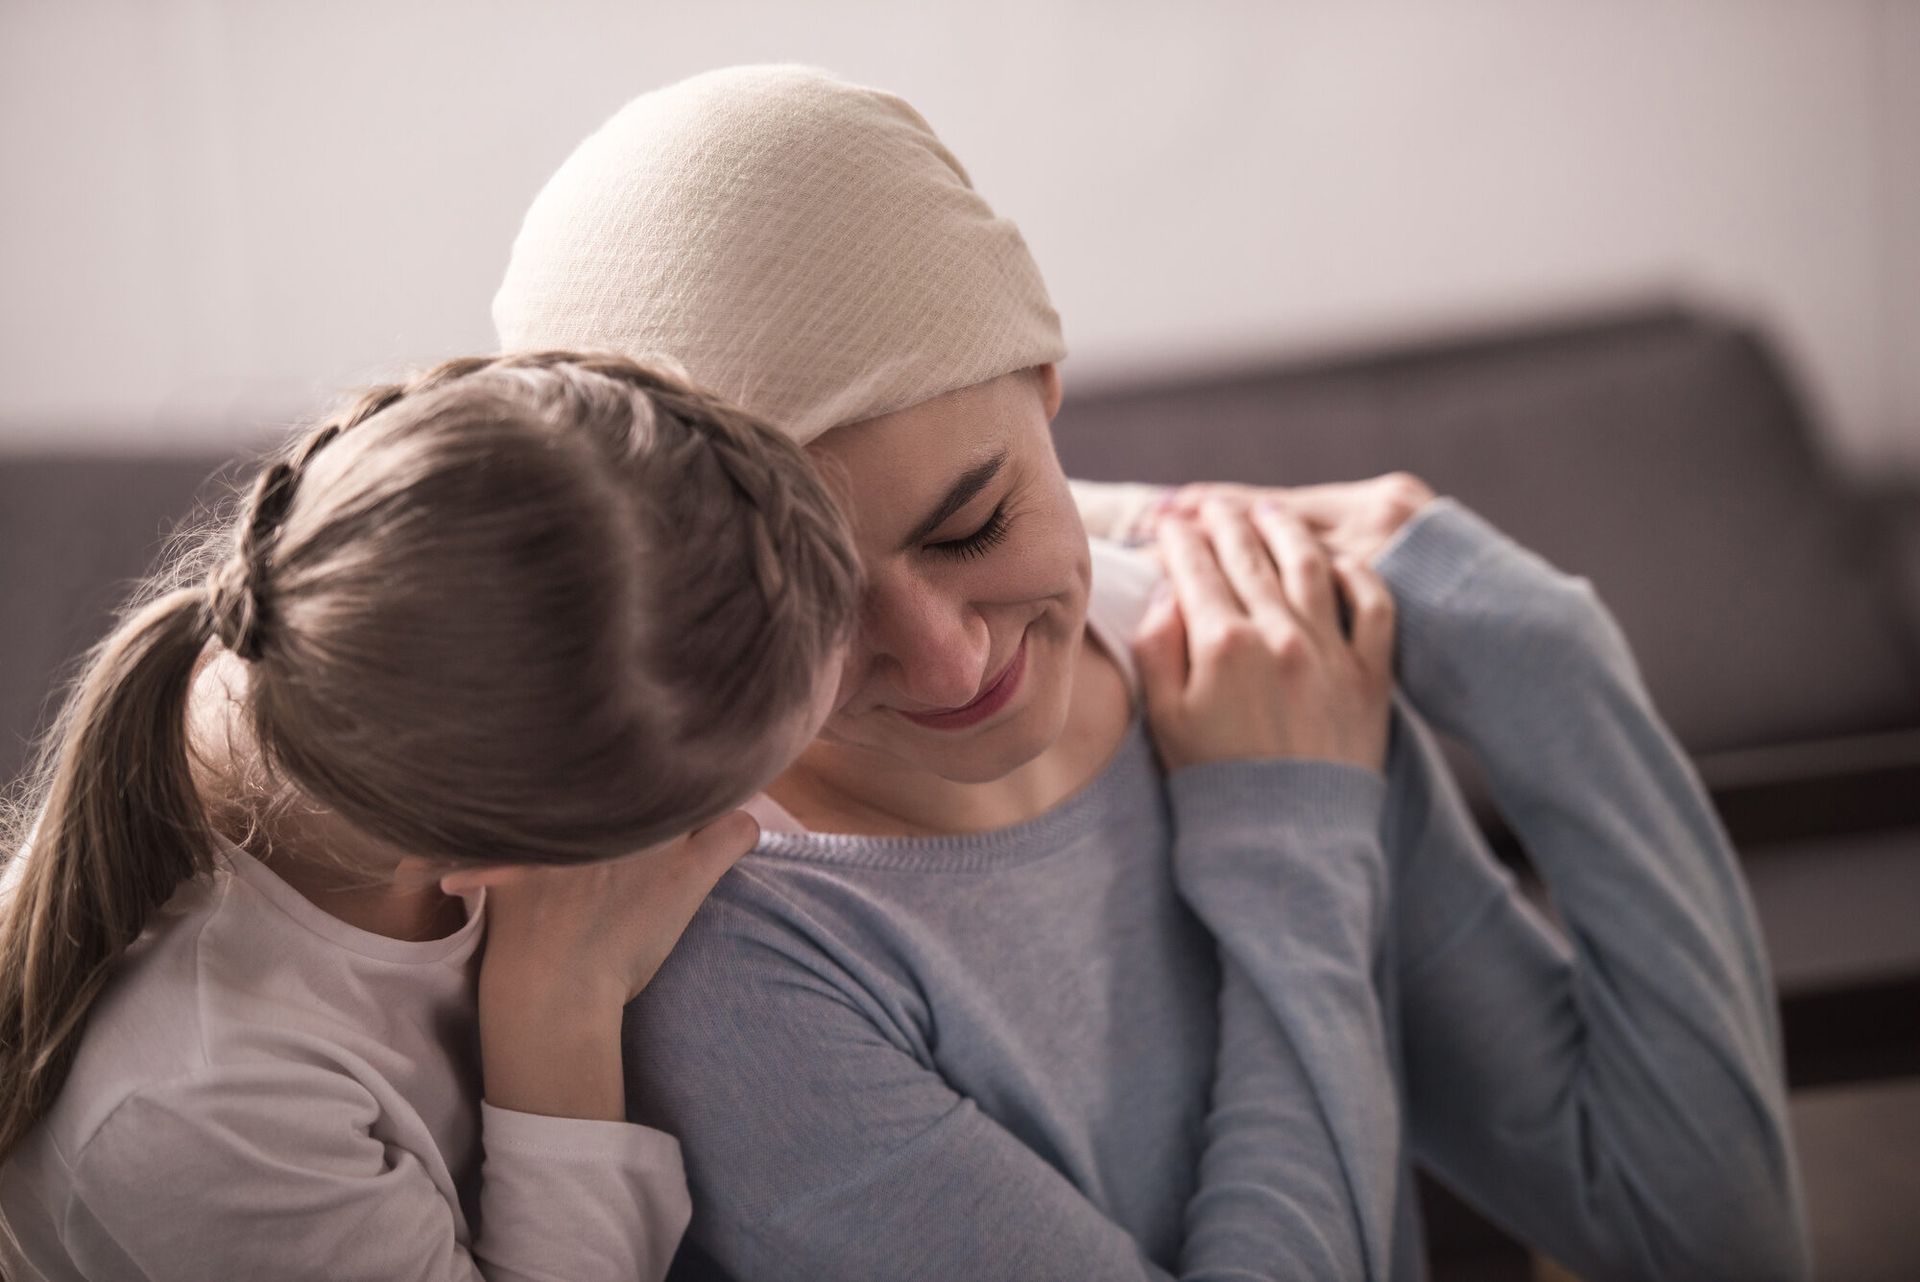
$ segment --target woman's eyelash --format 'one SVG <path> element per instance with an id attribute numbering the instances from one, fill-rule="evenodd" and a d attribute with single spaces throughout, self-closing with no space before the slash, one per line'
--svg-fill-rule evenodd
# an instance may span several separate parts
<path id="1" fill-rule="evenodd" d="M 977 530 L 961 538 L 929 544 L 929 550 L 958 559 L 970 559 L 983 556 L 1006 538 L 1011 522 L 1004 501 Z"/>

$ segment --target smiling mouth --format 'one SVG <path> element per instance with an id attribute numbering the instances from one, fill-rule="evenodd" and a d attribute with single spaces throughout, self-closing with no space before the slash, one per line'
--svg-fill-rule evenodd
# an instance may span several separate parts
<path id="1" fill-rule="evenodd" d="M 898 710 L 901 716 L 918 725 L 939 730 L 957 730 L 979 723 L 1004 708 L 1019 688 L 1024 674 L 1027 652 L 1027 641 L 1024 635 L 1014 655 L 1001 673 L 987 689 L 969 703 L 957 708 L 936 712 L 913 712 Z"/>

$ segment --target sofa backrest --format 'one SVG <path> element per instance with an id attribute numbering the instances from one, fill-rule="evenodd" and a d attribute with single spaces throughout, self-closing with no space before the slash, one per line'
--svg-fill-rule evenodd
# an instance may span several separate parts
<path id="1" fill-rule="evenodd" d="M 196 497 L 212 498 L 224 492 L 212 475 L 227 461 L 218 457 L 0 456 L 0 787 L 14 780 L 28 763 L 30 739 L 49 724 L 58 707 L 59 681 L 103 634 L 131 588 L 157 563 L 168 535 L 195 510 Z"/>
<path id="2" fill-rule="evenodd" d="M 1770 347 L 1747 326 L 1690 311 L 1659 307 L 1642 313 L 1308 365 L 1258 369 L 1075 396 L 1067 366 L 1068 395 L 1055 431 L 1068 474 L 1093 478 L 1298 484 L 1408 470 L 1462 501 L 1563 568 L 1590 578 L 1629 636 L 1658 707 L 1687 747 L 1701 753 L 1920 726 L 1920 650 L 1872 514 L 1821 464 L 1805 414 Z"/>
<path id="3" fill-rule="evenodd" d="M 1462 500 L 1563 568 L 1591 577 L 1629 635 L 1658 706 L 1689 749 L 1707 752 L 1920 726 L 1920 649 L 1868 512 L 1820 464 L 1804 413 L 1768 346 L 1748 328 L 1716 317 L 1668 310 L 1369 355 L 1075 395 L 1071 388 L 1055 429 L 1069 473 L 1090 478 L 1308 483 L 1408 469 Z M 199 499 L 221 494 L 223 457 L 0 456 L 0 780 L 12 780 L 26 763 L 28 740 L 51 719 L 55 681 L 106 628 L 113 609 Z"/>

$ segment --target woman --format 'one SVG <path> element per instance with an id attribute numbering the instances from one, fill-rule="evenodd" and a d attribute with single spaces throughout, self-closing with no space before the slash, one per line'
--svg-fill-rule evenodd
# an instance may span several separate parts
<path id="1" fill-rule="evenodd" d="M 698 1244 L 739 1278 L 1421 1277 L 1411 1164 L 1416 1158 L 1527 1240 L 1590 1277 L 1799 1277 L 1806 1266 L 1766 972 L 1731 852 L 1684 758 L 1651 709 L 1618 631 L 1591 592 L 1407 478 L 1300 493 L 1264 508 L 1235 493 L 1159 530 L 1169 594 L 1152 604 L 1157 567 L 1085 536 L 1046 433 L 1059 399 L 1059 324 L 1017 230 L 993 215 L 922 119 L 900 100 L 797 67 L 715 72 L 637 99 L 577 149 L 530 209 L 494 309 L 504 344 L 582 343 L 669 353 L 803 443 L 842 483 L 868 579 L 838 711 L 757 808 L 767 835 L 719 887 L 658 981 L 629 1011 L 628 1080 L 687 1145 Z M 1487 853 L 1420 719 L 1472 746 L 1556 898 L 1568 935 L 1549 929 Z M 1390 588 L 1402 700 L 1387 710 L 1386 595 Z M 1337 580 L 1353 613 L 1350 636 L 1338 622 Z"/>
<path id="2" fill-rule="evenodd" d="M 458 361 L 368 396 L 303 437 L 262 475 L 236 520 L 165 571 L 77 682 L 10 854 L 0 917 L 0 1273 L 65 1282 L 233 1279 L 661 1278 L 689 1215 L 680 1154 L 672 1136 L 627 1121 L 619 1052 L 622 1008 L 648 981 L 707 889 L 758 832 L 735 808 L 809 738 L 827 713 L 858 582 L 842 520 L 796 448 L 732 408 L 625 360 L 550 354 Z"/>

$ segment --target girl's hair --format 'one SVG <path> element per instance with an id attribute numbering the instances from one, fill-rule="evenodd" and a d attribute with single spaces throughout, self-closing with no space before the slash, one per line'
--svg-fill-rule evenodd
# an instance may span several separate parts
<path id="1" fill-rule="evenodd" d="M 718 817 L 775 768 L 854 619 L 859 572 L 841 513 L 799 448 L 769 428 L 675 378 L 616 357 L 545 353 L 449 361 L 408 384 L 380 387 L 292 444 L 261 475 L 230 523 L 201 536 L 159 573 L 78 676 L 8 833 L 13 864 L 0 903 L 0 1158 L 10 1152 L 60 1091 L 89 1011 L 121 955 L 185 880 L 210 872 L 217 847 L 191 755 L 187 705 L 201 658 L 215 641 L 247 662 L 239 724 L 266 779 L 402 851 L 461 862 L 558 864 L 627 854 Z"/>

